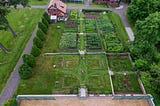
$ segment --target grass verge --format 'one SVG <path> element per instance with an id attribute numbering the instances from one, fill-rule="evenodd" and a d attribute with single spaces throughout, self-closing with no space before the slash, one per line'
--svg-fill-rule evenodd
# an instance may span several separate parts
<path id="1" fill-rule="evenodd" d="M 16 64 L 21 54 L 33 31 L 36 25 L 40 19 L 40 18 L 42 15 L 44 10 L 38 9 L 29 9 L 25 8 L 27 9 L 12 9 L 7 18 L 10 24 L 14 30 L 18 35 L 16 38 L 13 37 L 9 30 L 5 31 L 0 30 L 1 35 L 0 38 L 0 42 L 8 49 L 10 53 L 5 53 L 2 51 L 0 51 L 0 62 L 5 64 L 1 64 L 0 67 L 0 92 L 1 92 L 6 83 L 9 76 Z"/>

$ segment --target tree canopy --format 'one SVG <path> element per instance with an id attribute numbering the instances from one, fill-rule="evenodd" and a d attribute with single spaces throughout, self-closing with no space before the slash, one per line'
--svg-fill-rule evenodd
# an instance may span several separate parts
<path id="1" fill-rule="evenodd" d="M 127 10 L 127 12 L 128 16 L 131 21 L 136 22 L 138 20 L 142 20 L 148 16 L 150 14 L 156 11 L 158 11 L 158 7 L 157 3 L 158 4 L 157 0 L 132 0 Z"/>

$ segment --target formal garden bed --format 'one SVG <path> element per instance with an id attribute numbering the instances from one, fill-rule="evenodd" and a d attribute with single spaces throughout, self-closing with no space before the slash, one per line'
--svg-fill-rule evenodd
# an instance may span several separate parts
<path id="1" fill-rule="evenodd" d="M 114 72 L 131 72 L 133 70 L 133 66 L 129 57 L 127 56 L 125 56 L 121 55 L 123 56 L 119 55 L 118 56 L 112 55 L 114 56 L 110 55 L 107 55 L 109 66 L 110 70 L 112 70 Z"/>
<path id="2" fill-rule="evenodd" d="M 107 57 L 109 67 L 109 71 L 112 72 L 111 76 L 113 84 L 114 90 L 115 93 L 118 94 L 128 94 L 133 93 L 137 94 L 142 93 L 142 91 L 138 81 L 138 77 L 137 73 L 133 70 L 133 66 L 132 61 L 129 54 L 127 53 L 122 53 L 120 54 L 108 54 L 106 55 Z"/>
<path id="3" fill-rule="evenodd" d="M 138 76 L 136 74 L 132 74 L 128 73 L 127 74 L 123 73 L 119 74 L 115 74 L 111 76 L 112 78 L 114 90 L 116 94 L 133 94 L 131 93 L 136 94 L 142 94 L 142 91 L 139 84 L 138 80 Z"/>

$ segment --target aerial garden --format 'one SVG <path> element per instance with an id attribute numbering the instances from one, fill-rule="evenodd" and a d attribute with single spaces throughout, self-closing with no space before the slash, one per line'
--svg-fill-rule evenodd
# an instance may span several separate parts
<path id="1" fill-rule="evenodd" d="M 123 49 L 118 49 L 117 51 L 108 49 L 107 44 L 111 42 L 115 45 L 120 45 L 119 47 L 123 48 L 123 44 L 117 36 L 116 28 L 108 16 L 110 12 L 87 12 L 87 16 L 85 15 L 86 13 L 75 10 L 71 10 L 69 20 L 65 22 L 61 22 L 55 23 L 49 26 L 46 36 L 45 35 L 46 39 L 43 43 L 43 48 L 41 49 L 41 53 L 36 59 L 35 65 L 32 70 L 33 74 L 29 79 L 25 80 L 20 80 L 19 86 L 18 86 L 15 94 L 58 94 L 77 94 L 79 88 L 86 86 L 89 93 L 94 94 L 112 94 L 111 81 L 113 81 L 114 92 L 119 94 L 124 93 L 142 93 L 141 89 L 138 82 L 136 73 L 132 69 L 133 67 L 129 55 L 120 57 L 118 52 L 123 52 Z M 100 25 L 104 19 L 107 25 Z M 113 75 L 109 74 L 110 69 L 113 71 Z M 101 20 L 97 18 L 100 16 L 104 18 Z M 112 53 L 106 55 L 104 52 Z M 116 52 L 116 56 L 111 56 L 115 54 Z M 131 73 L 134 76 L 130 76 Z M 109 80 L 111 76 L 112 80 Z M 42 87 L 39 89 L 40 85 Z M 108 42 L 105 40 L 108 39 Z M 29 88 L 32 86 L 32 89 Z M 95 52 L 99 52 L 98 54 Z"/>
<path id="2" fill-rule="evenodd" d="M 119 33 L 117 32 L 117 28 L 110 18 L 112 12 L 108 11 L 94 12 L 85 12 L 75 10 L 71 10 L 70 14 L 70 18 L 65 22 L 59 22 L 52 24 L 46 24 L 47 22 L 42 17 L 42 24 L 40 21 L 38 24 L 39 29 L 41 33 L 40 36 L 37 32 L 37 36 L 34 38 L 33 43 L 34 44 L 31 51 L 31 55 L 23 56 L 24 63 L 19 67 L 19 72 L 21 79 L 14 95 L 23 94 L 78 94 L 78 89 L 85 86 L 87 89 L 89 94 L 111 94 L 114 92 L 117 94 L 142 93 L 138 80 L 136 72 L 134 72 L 131 59 L 128 55 L 123 57 L 118 53 L 126 52 L 124 48 L 125 44 L 119 37 Z M 31 66 L 29 60 L 33 63 Z M 24 75 L 31 73 L 26 77 Z M 113 89 L 112 86 L 111 82 L 113 82 Z M 49 30 L 43 30 L 47 28 Z M 109 52 L 111 54 L 105 54 Z M 27 62 L 27 58 L 31 58 L 28 60 Z M 109 72 L 112 71 L 112 74 Z M 101 19 L 98 18 L 101 17 Z M 132 76 L 129 75 L 132 74 Z"/>

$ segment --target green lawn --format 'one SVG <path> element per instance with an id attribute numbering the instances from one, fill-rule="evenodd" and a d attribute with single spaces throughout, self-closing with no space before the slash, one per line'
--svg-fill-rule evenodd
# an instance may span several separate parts
<path id="1" fill-rule="evenodd" d="M 1 92 L 6 83 L 7 80 L 10 75 L 10 74 L 15 66 L 16 63 L 22 52 L 34 29 L 39 20 L 42 15 L 44 10 L 40 9 L 12 9 L 7 18 L 10 24 L 14 30 L 18 35 L 16 38 L 13 37 L 9 30 L 5 31 L 0 31 L 1 36 L 0 37 L 0 41 L 9 51 L 9 53 L 4 53 L 4 52 L 0 50 L 0 63 L 2 63 L 0 66 L 0 92 Z"/>
<path id="2" fill-rule="evenodd" d="M 48 5 L 48 4 L 50 0 L 30 0 L 29 3 L 29 5 Z"/>
<path id="3" fill-rule="evenodd" d="M 27 80 L 21 80 L 17 89 L 17 94 L 41 94 L 62 93 L 66 93 L 64 94 L 73 93 L 78 93 L 78 87 L 79 89 L 81 85 L 85 86 L 84 85 L 88 87 L 89 91 L 89 92 L 98 93 L 107 93 L 105 94 L 111 93 L 111 90 L 109 76 L 106 66 L 105 59 L 105 55 L 86 55 L 82 56 L 78 55 L 56 55 L 52 56 L 40 56 L 37 60 L 35 68 L 33 70 L 33 77 Z M 94 58 L 98 60 L 98 63 L 96 68 L 92 67 L 92 64 L 89 63 L 90 60 Z M 57 65 L 54 69 L 53 65 Z M 39 89 L 40 85 L 42 87 Z"/>
<path id="4" fill-rule="evenodd" d="M 64 24 L 64 22 L 59 22 L 61 23 L 56 23 L 50 26 L 47 33 L 46 37 L 46 41 L 44 43 L 43 47 L 43 51 L 41 51 L 45 53 L 46 52 L 60 52 L 61 50 L 59 48 L 59 44 L 61 36 L 61 32 L 63 32 Z M 60 29 L 57 29 L 57 26 L 60 26 Z"/>

